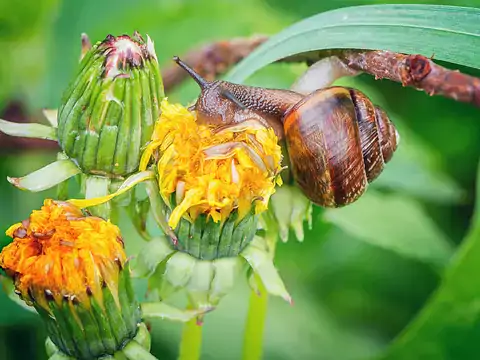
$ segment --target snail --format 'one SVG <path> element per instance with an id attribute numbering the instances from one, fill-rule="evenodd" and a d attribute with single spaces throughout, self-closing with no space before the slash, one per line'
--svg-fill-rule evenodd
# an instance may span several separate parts
<path id="1" fill-rule="evenodd" d="M 354 202 L 365 192 L 367 185 L 380 175 L 386 163 L 391 159 L 399 141 L 399 134 L 383 109 L 376 106 L 361 92 L 352 88 L 333 86 L 319 89 L 305 95 L 290 90 L 272 89 L 241 85 L 219 80 L 208 82 L 177 57 L 173 60 L 186 71 L 200 85 L 201 93 L 194 106 L 199 122 L 222 125 L 235 124 L 253 118 L 272 128 L 280 139 L 285 138 L 292 172 L 297 183 L 307 197 L 317 205 L 325 207 L 340 207 Z"/>

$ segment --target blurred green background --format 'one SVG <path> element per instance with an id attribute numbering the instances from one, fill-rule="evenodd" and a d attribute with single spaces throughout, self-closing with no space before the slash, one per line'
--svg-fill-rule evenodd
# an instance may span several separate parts
<path id="1" fill-rule="evenodd" d="M 480 151 L 480 131 L 479 110 L 468 105 L 418 92 L 387 81 L 376 81 L 363 75 L 355 79 L 341 80 L 341 84 L 358 87 L 386 110 L 397 125 L 402 138 L 400 148 L 383 174 L 358 203 L 340 210 L 314 209 L 314 225 L 302 244 L 292 240 L 278 246 L 277 266 L 295 302 L 293 307 L 275 298 L 271 298 L 265 337 L 265 359 L 358 359 L 379 357 L 426 304 L 440 283 L 450 258 L 467 233 L 473 211 L 475 178 Z M 58 107 L 61 94 L 74 73 L 80 54 L 80 34 L 85 31 L 93 41 L 101 40 L 109 33 L 118 35 L 136 30 L 153 38 L 160 64 L 167 64 L 172 56 L 213 40 L 257 34 L 272 34 L 305 17 L 334 8 L 388 1 L 306 0 L 301 1 L 281 0 L 189 0 L 152 1 L 98 0 L 69 1 L 49 0 L 0 0 L 0 117 L 10 120 L 42 121 L 40 109 Z M 56 146 L 45 146 L 47 142 L 22 141 L 13 148 L 11 140 L 0 134 L 0 218 L 0 229 L 27 217 L 31 210 L 40 206 L 44 198 L 55 196 L 51 191 L 35 194 L 18 191 L 7 183 L 6 176 L 21 176 L 52 161 L 56 155 Z M 237 287 L 205 321 L 203 354 L 205 359 L 238 359 L 241 353 L 242 335 L 248 300 L 248 289 L 242 278 Z M 43 344 L 45 333 L 37 317 L 24 310 L 0 293 L 0 359 L 45 359 Z M 453 329 L 432 326 L 419 334 L 419 346 L 432 347 L 438 341 L 446 350 L 431 359 L 478 359 L 480 352 L 477 301 L 475 311 L 463 313 L 464 322 L 458 321 Z M 153 323 L 153 353 L 162 359 L 175 359 L 181 325 L 164 321 Z M 270 65 L 248 80 L 252 84 L 287 88 L 303 69 L 303 65 Z M 199 93 L 191 80 L 169 95 L 170 99 L 189 102 Z M 462 286 L 474 286 L 480 264 L 463 273 Z M 125 227 L 124 232 L 131 254 L 139 250 L 133 230 Z M 455 1 L 454 5 L 479 6 L 480 0 Z M 414 359 L 412 351 L 391 358 Z M 10 239 L 0 234 L 0 248 Z M 448 4 L 448 1 L 422 1 L 433 4 Z M 479 76 L 478 70 L 461 69 Z M 439 336 L 443 331 L 455 337 Z"/>

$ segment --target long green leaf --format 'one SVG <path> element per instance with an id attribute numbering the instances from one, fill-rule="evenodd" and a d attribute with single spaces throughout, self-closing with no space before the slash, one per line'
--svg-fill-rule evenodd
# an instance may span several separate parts
<path id="1" fill-rule="evenodd" d="M 478 340 L 480 336 L 479 320 L 480 316 L 480 277 L 478 276 L 480 264 L 480 167 L 479 165 L 477 179 L 477 188 L 476 211 L 472 219 L 472 227 L 446 272 L 442 284 L 416 318 L 394 342 L 382 359 L 389 360 L 428 359 L 477 359 L 480 352 L 480 344 Z"/>
<path id="2" fill-rule="evenodd" d="M 428 56 L 434 55 L 436 59 L 480 69 L 480 28 L 478 24 L 480 17 L 480 9 L 451 6 L 425 5 L 373 5 L 369 6 L 348 7 L 322 13 L 298 22 L 272 37 L 241 62 L 226 78 L 230 81 L 240 83 L 257 70 L 268 64 L 280 59 L 297 54 L 319 50 L 356 48 L 361 49 L 379 49 L 407 53 L 419 53 Z"/>

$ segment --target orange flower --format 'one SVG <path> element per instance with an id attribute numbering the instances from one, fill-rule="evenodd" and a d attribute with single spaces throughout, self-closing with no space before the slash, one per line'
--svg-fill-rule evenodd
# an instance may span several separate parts
<path id="1" fill-rule="evenodd" d="M 15 279 L 16 290 L 27 303 L 35 302 L 48 311 L 48 300 L 54 300 L 59 305 L 63 298 L 88 304 L 88 295 L 93 295 L 101 305 L 102 301 L 102 285 L 104 284 L 109 288 L 118 304 L 118 278 L 120 269 L 124 266 L 126 259 L 121 236 L 118 227 L 100 218 L 85 216 L 79 209 L 68 203 L 50 200 L 45 200 L 43 207 L 39 210 L 33 211 L 29 219 L 10 227 L 6 234 L 14 239 L 12 243 L 5 247 L 0 254 L 0 266 Z"/>

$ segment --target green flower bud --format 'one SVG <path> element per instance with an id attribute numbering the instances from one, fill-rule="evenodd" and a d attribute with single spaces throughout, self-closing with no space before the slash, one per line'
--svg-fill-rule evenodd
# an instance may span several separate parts
<path id="1" fill-rule="evenodd" d="M 163 96 L 163 87 L 153 43 L 148 36 L 146 42 L 137 32 L 131 37 L 125 35 L 117 37 L 110 35 L 103 41 L 96 44 L 84 55 L 76 78 L 65 92 L 58 113 L 58 141 L 64 151 L 85 173 L 90 174 L 117 177 L 122 177 L 138 170 L 139 161 L 142 149 L 151 138 L 154 124 L 160 112 L 159 104 Z"/>

